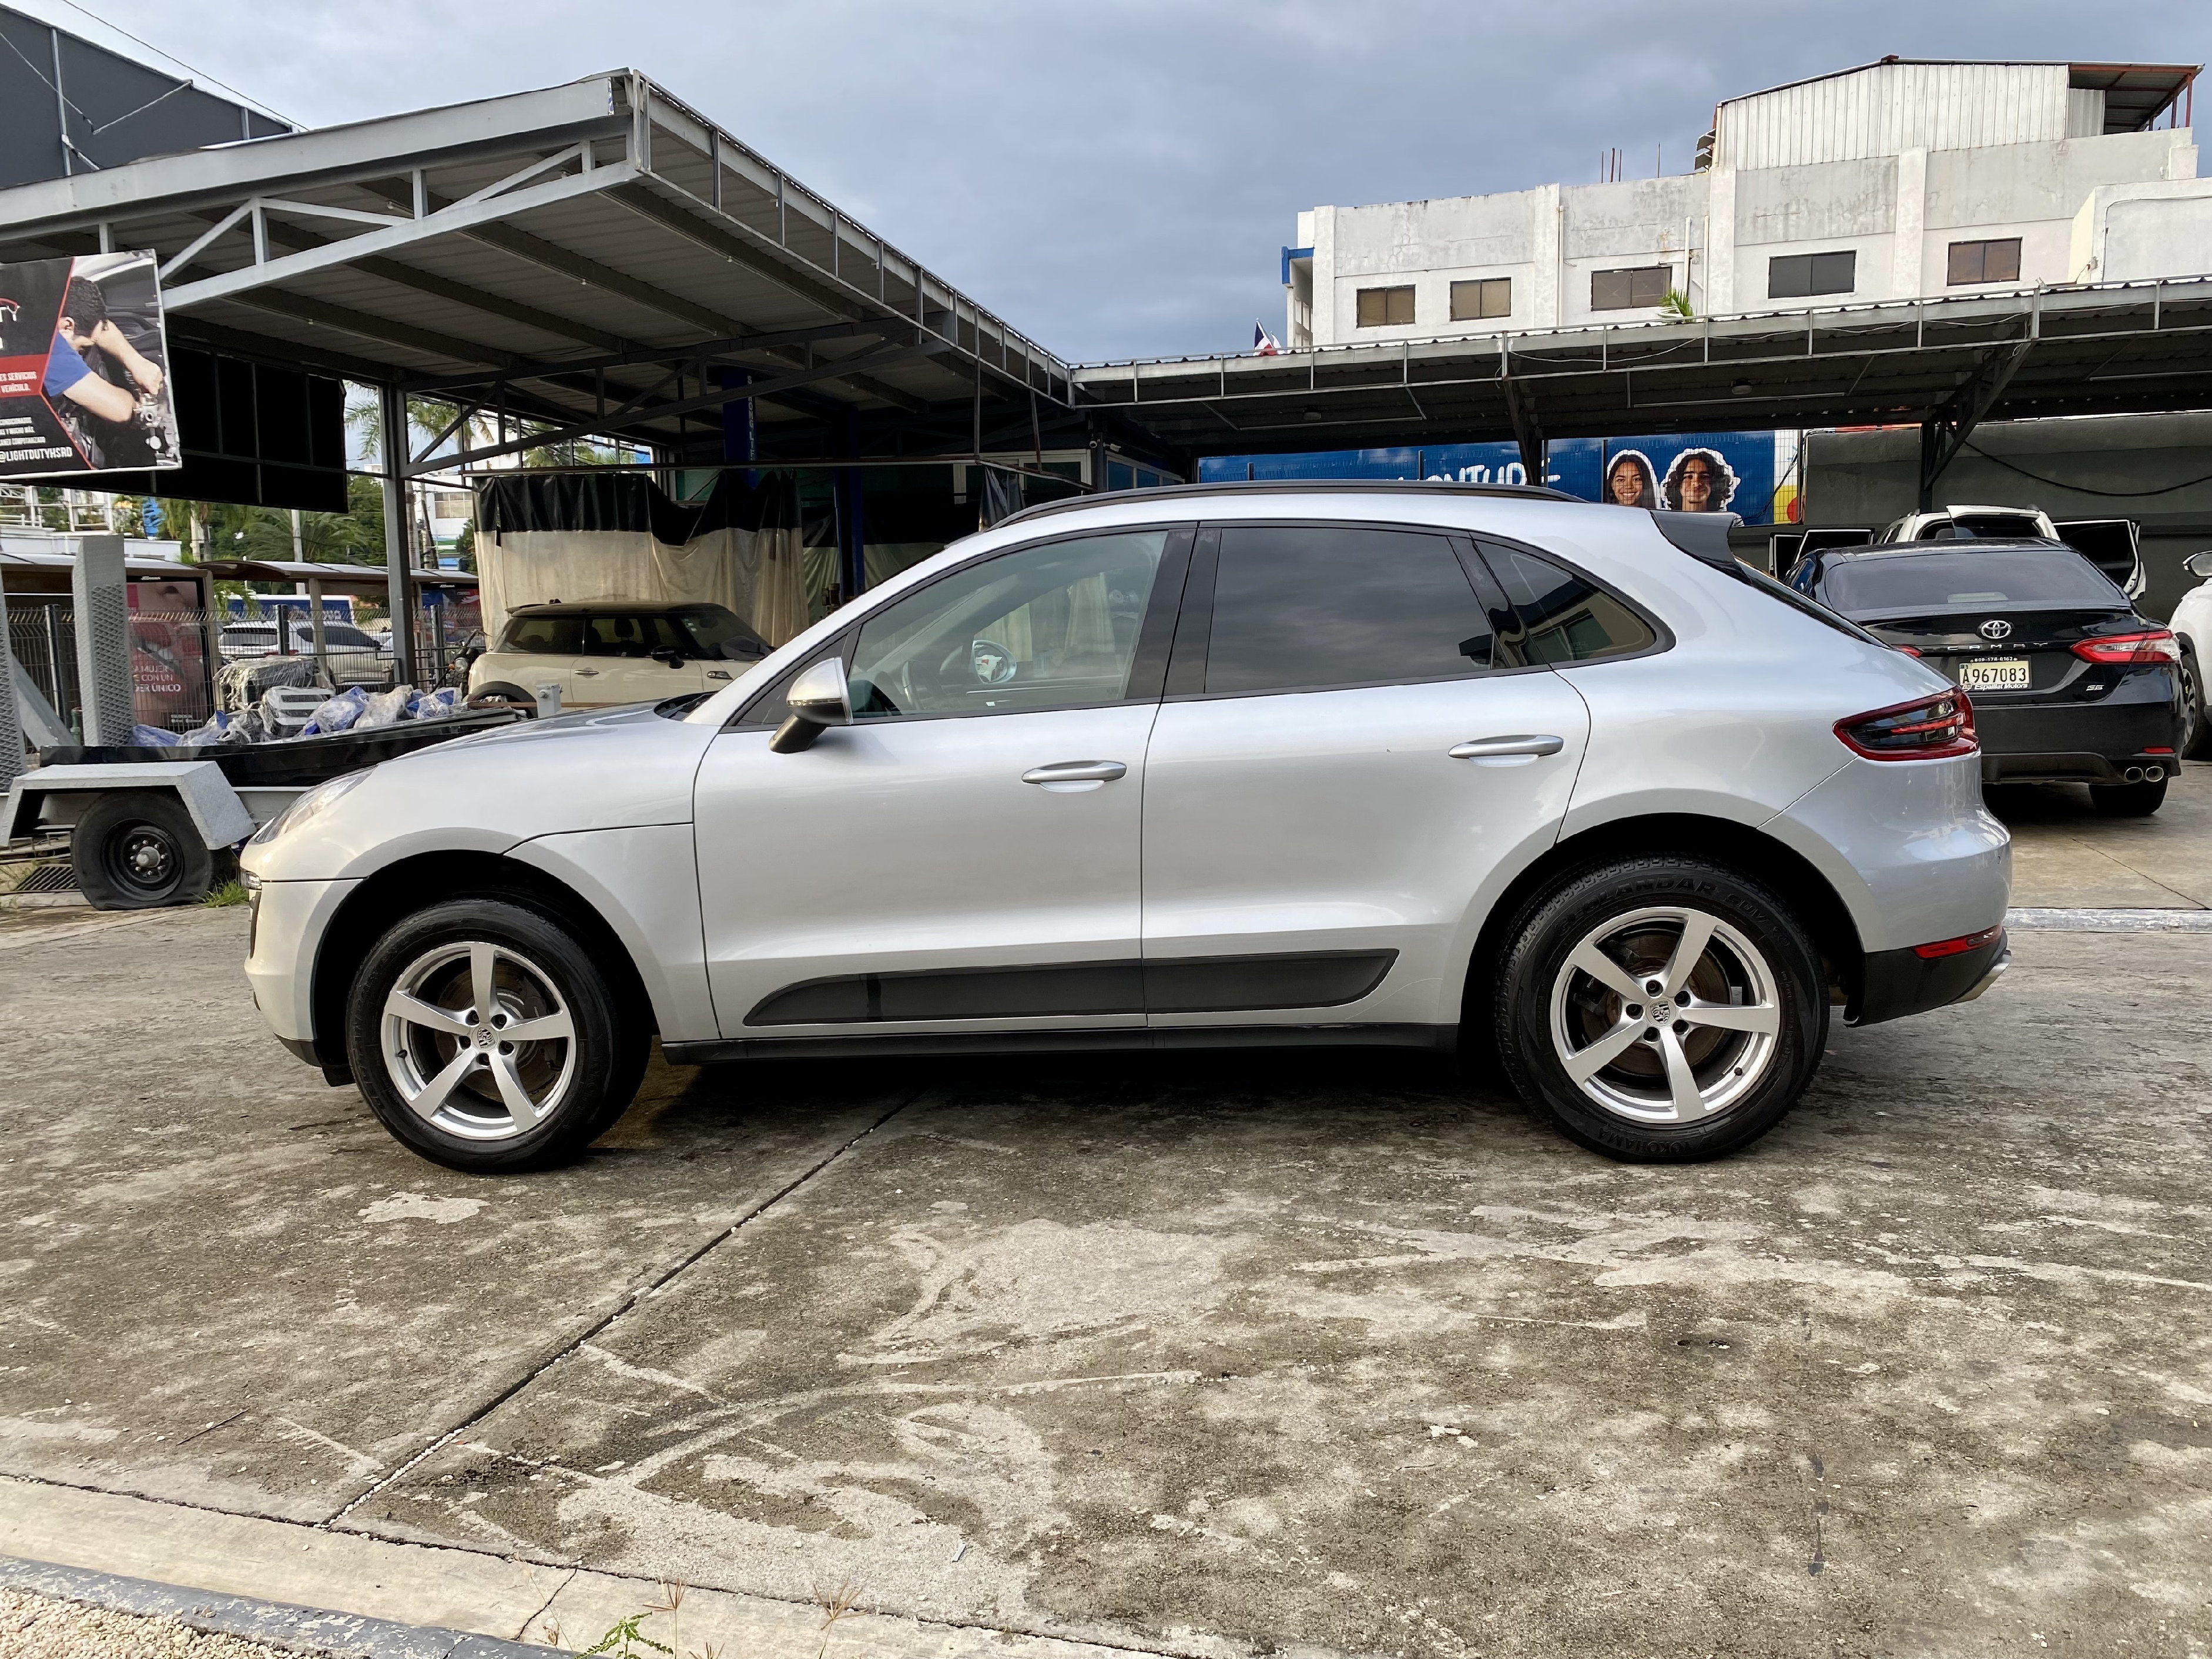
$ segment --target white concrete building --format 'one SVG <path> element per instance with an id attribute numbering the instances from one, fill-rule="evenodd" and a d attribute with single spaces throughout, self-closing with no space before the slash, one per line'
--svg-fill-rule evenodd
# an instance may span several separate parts
<path id="1" fill-rule="evenodd" d="M 2190 106 L 2195 69 L 2185 66 L 1885 61 L 1723 102 L 1689 174 L 1359 207 L 1320 207 L 1297 216 L 1297 246 L 1284 249 L 1290 347 L 1448 337 L 1658 318 L 1671 290 L 1700 316 L 2212 272 L 2212 179 L 2199 179 Z"/>

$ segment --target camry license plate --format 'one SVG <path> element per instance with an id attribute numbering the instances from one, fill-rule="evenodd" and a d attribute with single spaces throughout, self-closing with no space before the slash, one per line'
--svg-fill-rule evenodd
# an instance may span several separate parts
<path id="1" fill-rule="evenodd" d="M 2031 689 L 2030 665 L 2027 659 L 2012 659 L 1968 662 L 1960 665 L 1957 682 L 1960 689 L 1968 691 L 2021 690 Z"/>

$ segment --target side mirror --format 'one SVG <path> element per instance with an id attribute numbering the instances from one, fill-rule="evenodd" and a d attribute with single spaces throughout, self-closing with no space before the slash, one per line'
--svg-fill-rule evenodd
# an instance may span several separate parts
<path id="1" fill-rule="evenodd" d="M 683 654 L 673 647 L 664 647 L 651 652 L 652 659 L 672 669 L 680 668 L 684 660 Z"/>
<path id="2" fill-rule="evenodd" d="M 806 668 L 793 681 L 785 698 L 791 714 L 771 738 L 771 751 L 781 753 L 799 752 L 811 747 L 823 731 L 833 726 L 849 726 L 853 720 L 849 691 L 842 659 L 833 655 Z"/>
<path id="3" fill-rule="evenodd" d="M 2184 562 L 2184 569 L 2192 575 L 2201 578 L 2212 578 L 2212 550 L 2206 550 L 2189 556 Z"/>

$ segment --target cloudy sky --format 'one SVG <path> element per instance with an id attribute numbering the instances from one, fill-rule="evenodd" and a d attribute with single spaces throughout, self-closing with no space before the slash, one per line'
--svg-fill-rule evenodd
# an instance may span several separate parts
<path id="1" fill-rule="evenodd" d="M 2204 0 L 1712 0 L 1712 3 L 1469 4 L 1468 0 L 88 0 L 100 15 L 300 123 L 324 125 L 538 86 L 617 66 L 643 71 L 1053 349 L 1075 359 L 1244 349 L 1255 316 L 1281 330 L 1279 254 L 1301 209 L 1591 181 L 1607 146 L 1624 150 L 1630 176 L 1686 170 L 1717 99 L 1891 54 L 2203 64 L 2212 51 L 2212 6 Z M 20 9 L 143 57 L 63 0 L 9 0 Z"/>

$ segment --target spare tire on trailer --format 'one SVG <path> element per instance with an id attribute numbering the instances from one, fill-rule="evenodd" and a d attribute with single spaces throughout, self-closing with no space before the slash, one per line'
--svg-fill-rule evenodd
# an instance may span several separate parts
<path id="1" fill-rule="evenodd" d="M 72 829 L 70 854 L 79 888 L 95 909 L 133 909 L 192 903 L 204 897 L 214 884 L 218 859 L 176 795 L 157 788 L 114 791 L 99 795 Z"/>

